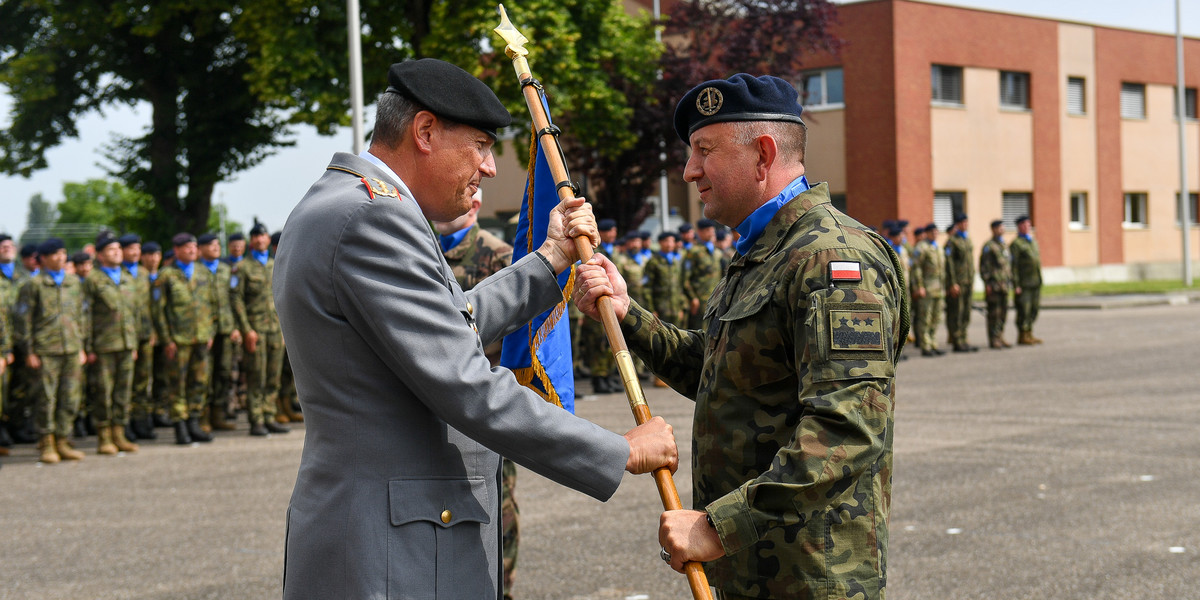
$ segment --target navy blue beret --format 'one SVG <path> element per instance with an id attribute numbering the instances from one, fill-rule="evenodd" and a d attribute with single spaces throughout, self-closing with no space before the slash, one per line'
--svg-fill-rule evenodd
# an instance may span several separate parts
<path id="1" fill-rule="evenodd" d="M 1016 224 L 1019 224 L 1023 222 L 1030 221 L 1030 217 L 1027 215 L 1020 215 L 1015 221 Z"/>
<path id="2" fill-rule="evenodd" d="M 728 236 L 728 232 L 723 228 L 716 230 L 715 235 L 715 239 L 719 241 L 725 240 Z"/>
<path id="3" fill-rule="evenodd" d="M 172 237 L 172 244 L 177 247 L 185 245 L 185 244 L 197 242 L 197 238 L 193 235 L 187 232 L 181 232 Z"/>
<path id="4" fill-rule="evenodd" d="M 73 254 L 70 258 L 70 262 L 77 265 L 84 263 L 90 262 L 93 258 L 91 255 L 84 251 L 80 251 Z"/>
<path id="5" fill-rule="evenodd" d="M 125 248 L 134 244 L 141 244 L 141 239 L 139 235 L 132 233 L 121 235 L 117 240 L 121 247 Z"/>
<path id="6" fill-rule="evenodd" d="M 597 222 L 597 229 L 600 231 L 605 231 L 610 230 L 616 228 L 616 220 L 605 218 L 607 219 L 602 219 Z"/>
<path id="7" fill-rule="evenodd" d="M 119 240 L 109 232 L 105 232 L 98 236 L 95 242 L 95 247 L 97 250 L 101 250 L 112 244 L 120 244 Z"/>
<path id="8" fill-rule="evenodd" d="M 932 231 L 934 232 L 938 231 L 938 228 L 936 224 L 932 222 L 928 223 L 923 229 L 923 231 L 928 232 Z"/>
<path id="9" fill-rule="evenodd" d="M 887 230 L 887 234 L 892 237 L 901 235 L 904 231 L 902 227 L 898 227 L 894 222 Z"/>
<path id="10" fill-rule="evenodd" d="M 717 222 L 713 220 L 707 218 L 703 218 L 697 221 L 696 228 L 699 229 L 703 229 L 713 227 L 714 229 L 717 225 Z"/>
<path id="11" fill-rule="evenodd" d="M 677 233 L 669 231 L 664 231 L 658 235 L 657 240 L 660 242 L 667 238 L 677 239 Z"/>
<path id="12" fill-rule="evenodd" d="M 19 254 L 21 258 L 26 258 L 37 255 L 38 250 L 38 245 L 34 243 L 28 243 L 20 247 Z"/>
<path id="13" fill-rule="evenodd" d="M 910 222 L 911 221 L 901 219 L 901 220 L 896 221 L 897 226 L 903 229 L 903 228 L 907 228 Z"/>
<path id="14" fill-rule="evenodd" d="M 161 251 L 161 248 L 160 244 L 154 241 L 149 241 L 144 244 L 142 249 L 144 254 L 151 254 L 156 253 Z"/>
<path id="15" fill-rule="evenodd" d="M 678 228 L 679 233 L 685 233 L 692 230 L 693 228 L 692 224 L 688 222 L 683 222 Z"/>
<path id="16" fill-rule="evenodd" d="M 968 216 L 964 213 L 959 213 L 955 215 L 953 223 L 957 224 L 962 222 L 968 220 Z"/>
<path id="17" fill-rule="evenodd" d="M 265 235 L 269 234 L 267 227 L 263 224 L 256 221 L 255 223 L 249 232 L 251 236 L 261 235 Z"/>
<path id="18" fill-rule="evenodd" d="M 652 237 L 650 232 L 645 230 L 642 230 L 638 232 L 638 236 L 643 240 L 648 240 Z"/>
<path id="19" fill-rule="evenodd" d="M 497 130 L 510 124 L 513 119 L 492 90 L 484 83 L 456 65 L 436 59 L 424 58 L 394 64 L 389 68 L 387 92 L 399 94 L 425 107 L 438 116 L 482 130 L 493 138 L 497 138 Z"/>
<path id="20" fill-rule="evenodd" d="M 241 241 L 245 240 L 245 235 L 240 232 L 236 232 L 228 235 L 228 241 L 231 242 L 237 241 Z"/>
<path id="21" fill-rule="evenodd" d="M 175 251 L 172 249 L 163 252 L 163 260 L 165 261 L 173 259 L 175 256 Z"/>
<path id="22" fill-rule="evenodd" d="M 7 241 L 11 241 L 13 238 L 8 234 L 4 233 L 0 233 L 0 243 Z"/>
<path id="23" fill-rule="evenodd" d="M 201 234 L 197 239 L 197 243 L 200 245 L 205 245 L 209 244 L 218 239 L 217 235 L 209 233 Z"/>
<path id="24" fill-rule="evenodd" d="M 997 219 L 992 221 L 991 220 L 990 226 L 991 228 L 995 228 L 1003 224 L 1003 220 Z"/>
<path id="25" fill-rule="evenodd" d="M 56 238 L 49 238 L 38 245 L 36 250 L 37 254 L 42 256 L 52 254 L 65 248 L 63 240 Z"/>
<path id="26" fill-rule="evenodd" d="M 740 72 L 726 80 L 709 80 L 697 86 L 684 95 L 677 106 L 674 116 L 674 129 L 682 141 L 687 144 L 692 133 L 699 128 L 716 123 L 736 121 L 782 121 L 802 123 L 802 108 L 798 101 L 798 93 L 792 84 L 775 76 L 754 77 Z"/>
<path id="27" fill-rule="evenodd" d="M 282 231 L 277 231 L 271 235 L 271 245 L 278 245 L 281 239 Z"/>

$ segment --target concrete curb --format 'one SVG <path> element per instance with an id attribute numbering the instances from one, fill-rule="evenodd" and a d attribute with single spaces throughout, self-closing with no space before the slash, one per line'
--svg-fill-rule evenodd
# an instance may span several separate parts
<path id="1" fill-rule="evenodd" d="M 1200 292 L 1192 291 L 1181 291 L 1177 292 L 1154 294 L 1129 294 L 1082 296 L 1068 296 L 1042 299 L 1040 309 L 1112 309 L 1167 305 L 1174 306 L 1181 306 L 1193 303 L 1200 303 Z"/>

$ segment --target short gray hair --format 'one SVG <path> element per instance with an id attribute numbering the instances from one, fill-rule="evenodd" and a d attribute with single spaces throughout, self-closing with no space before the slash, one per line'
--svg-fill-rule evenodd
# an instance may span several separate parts
<path id="1" fill-rule="evenodd" d="M 425 108 L 419 104 L 398 93 L 384 92 L 378 97 L 374 130 L 372 136 L 372 142 L 378 142 L 386 146 L 393 147 L 399 144 L 404 133 L 412 123 L 416 114 Z"/>
<path id="2" fill-rule="evenodd" d="M 734 123 L 734 142 L 741 145 L 748 145 L 754 142 L 759 136 L 768 135 L 774 139 L 778 147 L 779 154 L 800 164 L 804 164 L 807 135 L 807 127 L 803 122 L 799 123 L 783 121 L 740 121 Z"/>

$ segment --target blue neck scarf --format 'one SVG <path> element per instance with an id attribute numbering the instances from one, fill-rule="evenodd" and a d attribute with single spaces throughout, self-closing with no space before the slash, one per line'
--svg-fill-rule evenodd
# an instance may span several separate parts
<path id="1" fill-rule="evenodd" d="M 139 263 L 133 262 L 123 262 L 122 264 L 129 273 L 136 279 L 138 273 Z"/>
<path id="2" fill-rule="evenodd" d="M 53 281 L 57 286 L 61 286 L 65 278 L 65 270 L 61 270 L 57 271 L 46 271 Z"/>
<path id="3" fill-rule="evenodd" d="M 714 243 L 710 241 L 711 242 L 705 242 L 705 247 L 711 255 L 715 250 L 715 246 Z"/>
<path id="4" fill-rule="evenodd" d="M 191 262 L 187 263 L 180 261 L 177 258 L 176 263 L 177 267 L 183 272 L 187 280 L 190 281 L 192 278 L 194 273 L 195 263 Z"/>
<path id="5" fill-rule="evenodd" d="M 604 251 L 605 255 L 610 257 L 614 256 L 614 244 L 605 242 L 602 242 L 600 245 L 601 249 Z"/>
<path id="6" fill-rule="evenodd" d="M 962 239 L 967 239 L 968 235 L 965 231 L 960 231 L 956 233 L 957 237 L 961 238 Z"/>
<path id="7" fill-rule="evenodd" d="M 159 274 L 156 272 L 152 273 L 148 273 L 148 278 L 151 283 L 155 283 L 157 279 Z"/>
<path id="8" fill-rule="evenodd" d="M 744 255 L 750 251 L 778 210 L 794 198 L 810 188 L 805 176 L 801 176 L 789 184 L 781 193 L 758 208 L 735 228 L 741 236 L 735 246 L 738 253 Z"/>
<path id="9" fill-rule="evenodd" d="M 451 234 L 439 236 L 441 246 L 443 253 L 448 252 L 462 242 L 472 227 L 467 227 Z"/>
<path id="10" fill-rule="evenodd" d="M 98 268 L 107 275 L 116 285 L 120 285 L 121 279 L 121 267 L 106 267 L 99 264 Z"/>
<path id="11" fill-rule="evenodd" d="M 1032 236 L 1029 234 L 1019 234 L 1019 236 L 1027 241 L 1032 242 Z"/>
<path id="12" fill-rule="evenodd" d="M 219 259 L 215 259 L 210 261 L 202 259 L 201 261 L 213 274 L 217 273 L 219 266 Z"/>
<path id="13" fill-rule="evenodd" d="M 229 256 L 228 260 L 231 265 L 235 265 L 240 262 L 244 259 L 244 255 L 239 256 Z"/>
<path id="14" fill-rule="evenodd" d="M 253 258 L 264 266 L 267 264 L 269 257 L 269 251 L 265 251 L 251 250 L 250 254 L 252 258 Z"/>
<path id="15" fill-rule="evenodd" d="M 4 277 L 11 280 L 13 278 L 14 270 L 14 263 L 6 263 L 0 264 L 0 273 L 3 273 Z"/>

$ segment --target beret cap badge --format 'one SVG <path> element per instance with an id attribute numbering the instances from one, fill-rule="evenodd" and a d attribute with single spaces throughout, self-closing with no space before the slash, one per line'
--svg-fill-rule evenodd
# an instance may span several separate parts
<path id="1" fill-rule="evenodd" d="M 704 116 L 711 116 L 719 112 L 723 105 L 724 99 L 720 90 L 710 86 L 701 91 L 697 96 L 696 101 L 697 110 Z"/>

